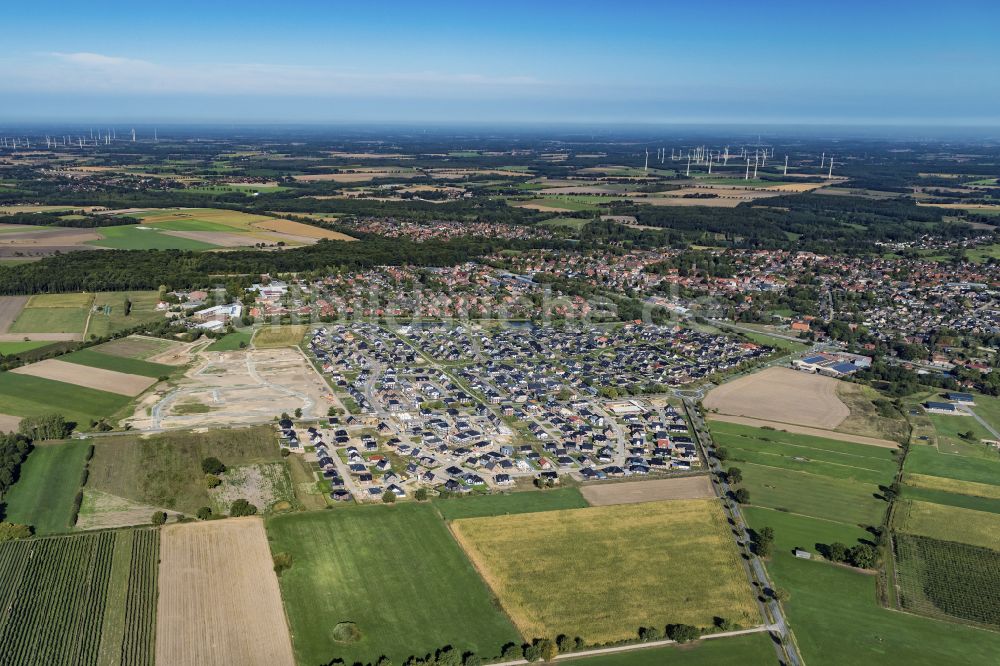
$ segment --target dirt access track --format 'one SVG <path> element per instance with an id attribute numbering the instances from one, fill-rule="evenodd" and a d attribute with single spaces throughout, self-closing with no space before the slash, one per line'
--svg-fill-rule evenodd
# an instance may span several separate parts
<path id="1" fill-rule="evenodd" d="M 2 296 L 0 299 L 0 334 L 7 333 L 11 324 L 15 321 L 28 300 L 28 296 Z"/>
<path id="2" fill-rule="evenodd" d="M 290 666 L 294 664 L 291 642 L 265 530 L 259 517 L 244 518 L 171 525 L 162 529 L 161 536 L 156 641 L 156 663 L 177 666 L 199 666 L 203 664 L 243 666 Z"/>
<path id="3" fill-rule="evenodd" d="M 837 392 L 838 380 L 831 378 L 781 367 L 773 367 L 726 383 L 710 391 L 702 403 L 706 410 L 714 410 L 722 414 L 830 430 L 834 429 L 850 416 L 850 408 L 839 399 Z"/>
<path id="4" fill-rule="evenodd" d="M 179 382 L 176 387 L 163 389 L 143 398 L 129 422 L 134 429 L 153 430 L 253 424 L 269 422 L 282 412 L 293 413 L 297 408 L 302 410 L 304 418 L 324 417 L 330 406 L 341 406 L 325 381 L 297 348 L 282 348 L 223 352 L 201 352 L 196 363 Z"/>
<path id="5" fill-rule="evenodd" d="M 705 475 L 619 483 L 602 483 L 598 485 L 589 485 L 581 487 L 581 493 L 591 506 L 602 506 L 639 503 L 667 500 L 710 498 L 714 496 L 709 477 Z"/>

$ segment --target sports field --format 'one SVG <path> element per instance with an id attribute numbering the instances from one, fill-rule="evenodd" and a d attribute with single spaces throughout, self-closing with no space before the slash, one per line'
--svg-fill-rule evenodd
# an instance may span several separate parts
<path id="1" fill-rule="evenodd" d="M 746 627 L 760 623 L 751 592 L 721 508 L 717 500 L 678 500 L 674 501 L 587 508 L 531 514 L 465 519 L 452 522 L 453 532 L 523 635 L 528 638 L 563 634 L 582 637 L 587 643 L 603 643 L 633 638 L 640 627 L 684 623 L 707 628 L 717 615 Z"/>
<path id="2" fill-rule="evenodd" d="M 259 517 L 171 525 L 162 529 L 156 633 L 156 663 L 180 666 L 198 666 L 205 664 L 244 666 L 290 666 L 294 663 L 289 635 L 266 535 Z"/>
<path id="3" fill-rule="evenodd" d="M 85 442 L 76 441 L 62 444 L 38 444 L 33 448 L 21 470 L 20 477 L 4 499 L 6 520 L 14 523 L 32 525 L 38 535 L 66 532 L 72 528 L 73 500 L 80 488 L 81 478 L 89 445 Z"/>
<path id="4" fill-rule="evenodd" d="M 526 513 L 587 507 L 588 503 L 577 488 L 561 488 L 542 491 L 530 491 L 505 494 L 475 495 L 453 498 L 436 498 L 431 502 L 445 520 L 453 520 L 464 518 Z"/>
<path id="5" fill-rule="evenodd" d="M 280 583 L 299 664 L 322 664 L 341 657 L 346 663 L 373 662 L 383 653 L 399 664 L 413 654 L 422 655 L 449 644 L 461 653 L 470 650 L 484 657 L 496 657 L 506 642 L 521 643 L 521 637 L 496 606 L 490 594 L 432 507 L 427 504 L 403 504 L 395 506 L 362 506 L 279 516 L 268 520 L 267 527 L 273 553 L 290 553 L 294 564 L 280 575 Z M 339 643 L 333 631 L 339 622 L 353 622 L 361 635 L 353 642 Z"/>
<path id="6" fill-rule="evenodd" d="M 158 550 L 159 535 L 155 530 L 101 531 L 90 534 L 15 541 L 0 544 L 0 605 L 4 610 L 0 627 L 0 643 L 3 647 L 3 664 L 10 666 L 33 666 L 37 664 L 75 666 L 103 666 L 107 664 L 152 665 L 155 623 Z"/>

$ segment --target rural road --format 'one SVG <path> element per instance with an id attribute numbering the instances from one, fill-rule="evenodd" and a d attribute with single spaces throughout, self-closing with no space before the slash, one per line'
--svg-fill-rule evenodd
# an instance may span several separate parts
<path id="1" fill-rule="evenodd" d="M 722 473 L 722 467 L 718 460 L 709 455 L 709 449 L 714 447 L 706 423 L 692 400 L 685 399 L 684 404 L 693 424 L 695 435 L 706 457 L 711 471 L 718 475 L 719 483 L 713 485 L 722 500 L 738 532 L 737 545 L 747 558 L 748 572 L 751 585 L 767 597 L 767 601 L 760 604 L 766 616 L 775 619 L 771 627 L 775 634 L 781 637 L 781 642 L 774 645 L 780 663 L 792 666 L 803 666 L 803 662 L 792 639 L 782 608 L 776 600 L 767 595 L 766 591 L 774 588 L 760 559 L 748 548 L 751 541 L 750 533 L 737 503 L 729 501 L 728 497 L 730 489 Z"/>

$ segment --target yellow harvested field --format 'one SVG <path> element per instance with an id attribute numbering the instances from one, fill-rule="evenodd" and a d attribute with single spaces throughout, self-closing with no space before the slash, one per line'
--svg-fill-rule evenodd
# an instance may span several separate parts
<path id="1" fill-rule="evenodd" d="M 528 638 L 559 635 L 580 636 L 588 643 L 604 643 L 634 638 L 640 626 L 663 626 L 670 622 L 710 627 L 716 615 L 747 627 L 760 623 L 755 603 L 719 501 L 712 499 L 645 503 L 456 520 L 450 527 L 522 635 Z"/>
<path id="2" fill-rule="evenodd" d="M 712 498 L 714 494 L 709 477 L 705 475 L 696 476 L 618 483 L 604 483 L 583 486 L 580 490 L 587 502 L 593 506 L 606 506 L 668 500 L 697 499 Z"/>
<path id="3" fill-rule="evenodd" d="M 243 666 L 291 666 L 294 662 L 290 638 L 266 534 L 260 517 L 245 518 L 172 525 L 163 528 L 161 535 L 156 641 L 156 663 L 174 666 L 198 666 L 205 664 Z"/>
<path id="4" fill-rule="evenodd" d="M 52 380 L 132 397 L 140 394 L 157 380 L 153 378 L 65 362 L 55 359 L 48 359 L 13 369 L 10 372 Z"/>
<path id="5" fill-rule="evenodd" d="M 941 540 L 960 542 L 1000 551 L 1000 514 L 913 500 L 904 500 L 900 505 L 895 517 L 895 525 L 898 531 Z"/>
<path id="6" fill-rule="evenodd" d="M 907 473 L 904 478 L 905 484 L 914 487 L 992 499 L 1000 499 L 1000 485 L 995 485 L 914 473 Z M 1000 479 L 996 480 L 1000 483 Z"/>
<path id="7" fill-rule="evenodd" d="M 349 241 L 355 241 L 356 239 L 348 235 L 339 232 L 297 222 L 283 219 L 268 218 L 266 221 L 262 221 L 255 224 L 255 228 L 261 229 L 310 238 Z"/>
<path id="8" fill-rule="evenodd" d="M 256 348 L 261 348 L 292 347 L 298 345 L 302 340 L 309 328 L 307 325 L 291 325 L 287 326 L 269 326 L 259 329 L 253 337 L 253 343 Z"/>
<path id="9" fill-rule="evenodd" d="M 889 440 L 825 429 L 804 426 L 783 422 L 720 414 L 710 414 L 706 417 L 712 421 L 718 421 L 750 426 L 758 428 L 763 428 L 767 427 L 786 432 L 806 435 L 887 448 L 899 448 L 899 443 Z"/>
<path id="10" fill-rule="evenodd" d="M 850 410 L 837 395 L 838 380 L 831 378 L 781 367 L 773 367 L 726 383 L 710 391 L 703 402 L 705 408 L 725 415 L 740 416 L 831 430 L 841 424 L 850 414 Z"/>

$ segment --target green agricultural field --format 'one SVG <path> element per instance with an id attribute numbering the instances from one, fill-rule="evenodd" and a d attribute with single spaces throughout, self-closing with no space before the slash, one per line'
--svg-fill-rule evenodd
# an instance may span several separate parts
<path id="1" fill-rule="evenodd" d="M 85 338 L 89 339 L 93 336 L 102 337 L 141 325 L 164 321 L 164 313 L 155 309 L 159 300 L 158 291 L 140 291 L 138 292 L 109 292 L 96 294 L 94 304 Z M 125 303 L 126 297 L 132 303 L 128 314 L 125 313 Z"/>
<path id="2" fill-rule="evenodd" d="M 850 547 L 866 541 L 870 542 L 875 538 L 872 534 L 857 525 L 822 520 L 761 507 L 744 507 L 743 511 L 746 521 L 755 529 L 770 527 L 774 530 L 775 538 L 772 551 L 790 553 L 795 549 L 800 548 L 821 555 L 823 549 L 819 547 L 838 542 Z"/>
<path id="3" fill-rule="evenodd" d="M 706 627 L 718 616 L 743 626 L 754 626 L 761 621 L 719 502 L 715 500 L 675 500 L 664 502 L 611 506 L 459 520 L 450 523 L 456 536 L 524 637 L 581 636 L 588 645 L 632 639 L 640 627 L 682 623 Z M 664 575 L 665 571 L 683 570 L 683 575 Z"/>
<path id="4" fill-rule="evenodd" d="M 743 486 L 749 491 L 751 504 L 824 519 L 852 524 L 880 525 L 887 504 L 874 496 L 879 492 L 877 485 L 861 483 L 847 479 L 841 479 L 749 463 L 737 463 L 743 474 Z"/>
<path id="5" fill-rule="evenodd" d="M 269 462 L 281 462 L 274 430 L 269 425 L 255 428 L 236 430 L 215 430 L 204 433 L 183 432 L 158 434 L 145 438 L 132 434 L 96 439 L 87 487 L 143 504 L 194 514 L 200 507 L 213 505 L 200 464 L 205 457 L 214 456 L 230 467 Z"/>
<path id="6" fill-rule="evenodd" d="M 895 512 L 895 526 L 898 531 L 945 541 L 956 541 L 986 548 L 1000 550 L 1000 515 L 992 513 L 919 501 L 908 500 L 900 503 Z"/>
<path id="7" fill-rule="evenodd" d="M 86 366 L 155 378 L 169 375 L 176 371 L 177 367 L 124 357 L 104 354 L 92 348 L 87 348 L 59 357 L 60 360 Z"/>
<path id="8" fill-rule="evenodd" d="M 983 439 L 993 439 L 992 434 L 971 416 L 953 416 L 937 414 L 929 414 L 928 417 L 934 425 L 937 437 L 938 448 L 943 452 L 963 454 L 963 450 L 972 447 L 985 451 L 986 447 L 978 443 Z M 959 435 L 972 431 L 973 439 L 969 441 Z"/>
<path id="9" fill-rule="evenodd" d="M 1000 499 L 994 499 L 920 487 L 914 487 L 904 483 L 900 492 L 903 498 L 963 508 L 1000 514 Z"/>
<path id="10" fill-rule="evenodd" d="M 184 193 L 206 194 L 213 195 L 217 194 L 240 193 L 246 196 L 251 196 L 256 192 L 264 194 L 285 191 L 292 188 L 274 185 L 246 184 L 227 184 L 223 185 L 205 185 L 186 188 Z"/>
<path id="11" fill-rule="evenodd" d="M 775 430 L 770 430 L 717 421 L 712 423 L 711 427 L 716 443 L 729 451 L 730 460 L 726 466 L 747 463 L 810 473 L 837 479 L 847 479 L 875 485 L 890 483 L 896 470 L 896 463 L 891 449 Z"/>
<path id="12" fill-rule="evenodd" d="M 87 316 L 87 308 L 55 307 L 25 307 L 8 329 L 10 333 L 25 334 L 27 338 L 33 333 L 68 333 L 83 334 Z"/>
<path id="13" fill-rule="evenodd" d="M 319 665 L 340 657 L 347 663 L 375 661 L 383 653 L 399 664 L 412 654 L 422 655 L 449 644 L 460 652 L 471 651 L 488 658 L 498 655 L 504 643 L 522 641 L 516 630 L 497 608 L 489 592 L 430 505 L 409 503 L 393 506 L 357 506 L 330 511 L 290 514 L 268 519 L 267 528 L 273 553 L 290 553 L 294 564 L 279 578 L 298 663 Z M 337 622 L 355 622 L 361 637 L 353 643 L 338 643 L 333 634 Z M 374 593 L 381 601 L 372 603 Z"/>
<path id="14" fill-rule="evenodd" d="M 167 340 L 145 337 L 130 336 L 123 338 L 119 338 L 97 346 L 90 349 L 105 355 L 144 360 L 167 351 L 179 344 Z"/>
<path id="15" fill-rule="evenodd" d="M 940 453 L 935 447 L 924 444 L 914 444 L 907 455 L 905 471 L 915 473 L 986 484 L 1000 485 L 1000 456 L 985 458 Z"/>
<path id="16" fill-rule="evenodd" d="M 62 444 L 40 444 L 35 446 L 22 468 L 19 480 L 8 492 L 5 498 L 5 520 L 15 523 L 32 525 L 37 534 L 50 534 L 66 532 L 72 528 L 74 498 L 78 492 L 89 446 L 86 442 L 76 441 Z"/>
<path id="17" fill-rule="evenodd" d="M 231 351 L 240 349 L 249 346 L 253 336 L 251 332 L 234 332 L 224 336 L 210 344 L 205 351 Z"/>
<path id="18" fill-rule="evenodd" d="M 582 197 L 585 195 L 578 196 L 548 196 L 523 202 L 515 202 L 533 206 L 541 206 L 575 212 L 590 211 L 598 210 L 595 202 L 589 201 Z M 602 201 L 608 204 L 615 199 L 608 197 Z"/>
<path id="19" fill-rule="evenodd" d="M 944 664 L 979 664 L 992 663 L 996 654 L 1000 653 L 1000 634 L 885 609 L 877 604 L 876 578 L 871 575 L 820 561 L 808 561 L 796 558 L 788 550 L 788 541 L 782 542 L 780 527 L 776 525 L 775 551 L 767 566 L 776 586 L 790 595 L 783 605 L 804 660 L 811 666 L 842 666 L 846 664 L 882 664 L 888 666 L 940 666 Z M 764 526 L 751 521 L 751 526 L 757 529 Z"/>
<path id="20" fill-rule="evenodd" d="M 51 294 L 38 294 L 31 296 L 26 306 L 28 308 L 88 308 L 93 301 L 95 295 L 88 293 L 75 292 L 71 293 Z"/>
<path id="21" fill-rule="evenodd" d="M 99 230 L 102 240 L 89 241 L 85 244 L 107 248 L 129 250 L 161 250 L 172 249 L 198 251 L 215 249 L 219 246 L 200 241 L 168 235 L 155 228 L 138 225 L 122 225 L 124 226 L 104 227 Z"/>
<path id="22" fill-rule="evenodd" d="M 769 635 L 765 632 L 717 639 L 705 640 L 681 646 L 672 646 L 638 650 L 625 653 L 604 655 L 587 658 L 574 659 L 567 663 L 584 666 L 746 666 L 761 664 L 771 664 L 776 662 L 776 654 Z"/>
<path id="23" fill-rule="evenodd" d="M 577 231 L 594 220 L 586 218 L 555 217 L 538 223 L 543 226 L 558 228 L 565 228 Z"/>
<path id="24" fill-rule="evenodd" d="M 960 494 L 989 499 L 1000 500 L 1000 485 L 964 481 L 942 477 L 911 473 L 905 474 L 904 481 L 910 487 Z"/>
<path id="25" fill-rule="evenodd" d="M 740 330 L 739 333 L 753 342 L 762 345 L 768 346 L 791 353 L 800 353 L 811 347 L 806 342 L 798 342 L 772 336 L 764 332 L 751 332 L 744 330 Z"/>
<path id="26" fill-rule="evenodd" d="M 3 663 L 8 666 L 33 666 L 40 663 L 49 666 L 102 666 L 106 664 L 133 664 L 142 666 L 153 665 L 159 540 L 157 531 L 147 529 L 115 531 L 60 537 L 14 541 L 0 544 L 0 600 L 4 613 L 0 628 L 0 645 L 4 646 Z"/>
<path id="27" fill-rule="evenodd" d="M 113 415 L 127 405 L 131 399 L 127 396 L 17 373 L 3 372 L 0 376 L 0 401 L 3 405 L 4 413 L 20 416 L 37 416 L 58 411 L 68 420 L 76 422 L 78 428 L 87 429 L 91 420 L 99 420 Z"/>
<path id="28" fill-rule="evenodd" d="M 905 534 L 896 534 L 894 539 L 897 577 L 899 581 L 901 606 L 907 610 L 934 617 L 951 617 L 1000 628 L 1000 578 L 995 573 L 1000 570 L 1000 551 L 971 545 Z"/>
<path id="29" fill-rule="evenodd" d="M 287 325 L 283 326 L 266 326 L 257 330 L 253 338 L 253 343 L 255 348 L 268 348 L 293 347 L 301 343 L 303 339 L 310 327 L 307 325 Z"/>
<path id="30" fill-rule="evenodd" d="M 24 352 L 42 348 L 53 343 L 45 341 L 22 341 L 20 342 L 0 342 L 0 356 L 17 355 Z"/>
<path id="31" fill-rule="evenodd" d="M 433 504 L 445 520 L 537 512 L 588 507 L 588 504 L 577 488 L 563 488 L 554 490 L 538 491 L 529 491 L 506 494 L 478 495 L 446 499 L 438 498 L 433 500 Z"/>

